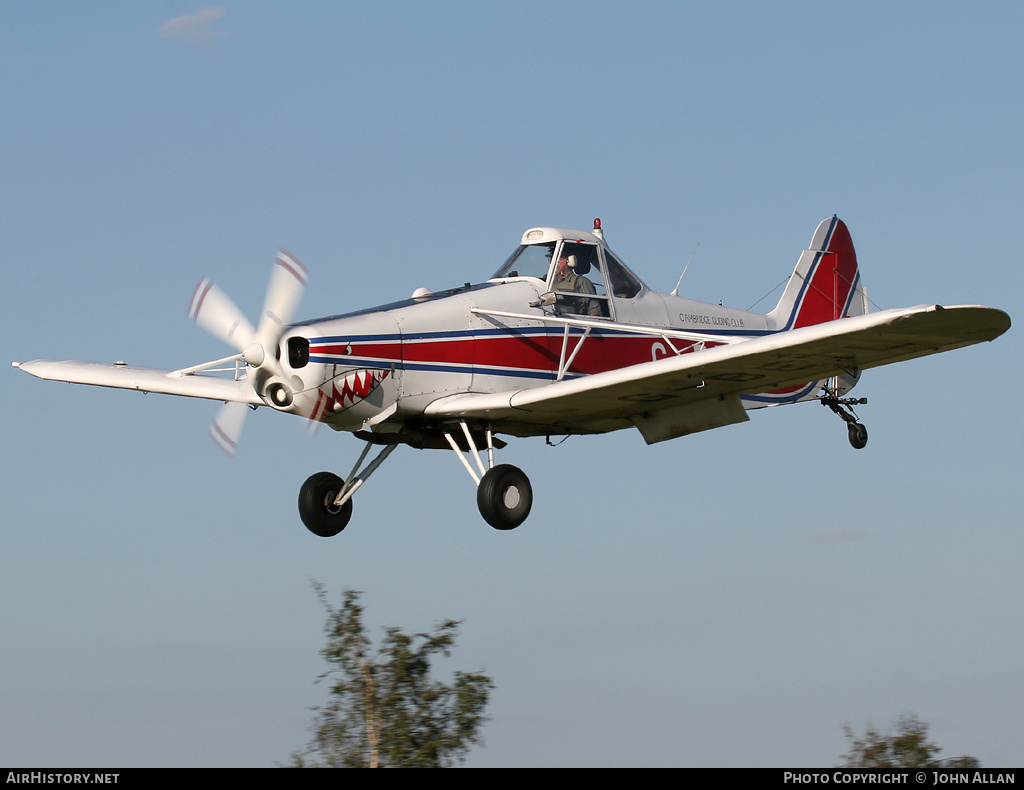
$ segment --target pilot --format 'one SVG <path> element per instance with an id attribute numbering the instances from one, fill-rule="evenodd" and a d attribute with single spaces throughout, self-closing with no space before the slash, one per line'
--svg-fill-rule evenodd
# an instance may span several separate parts
<path id="1" fill-rule="evenodd" d="M 576 254 L 570 254 L 563 248 L 559 258 L 555 276 L 554 291 L 567 291 L 579 294 L 596 294 L 596 290 L 592 282 L 585 276 L 576 272 L 577 258 Z M 583 315 L 596 316 L 601 315 L 600 306 L 597 300 L 581 296 L 559 299 L 560 303 L 565 304 L 571 312 Z"/>

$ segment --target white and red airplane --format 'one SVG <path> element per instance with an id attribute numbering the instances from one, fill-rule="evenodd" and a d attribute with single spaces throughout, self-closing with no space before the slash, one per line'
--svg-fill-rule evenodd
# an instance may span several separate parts
<path id="1" fill-rule="evenodd" d="M 487 282 L 434 293 L 421 288 L 404 301 L 343 315 L 290 323 L 307 281 L 306 269 L 284 251 L 276 258 L 259 324 L 255 329 L 233 303 L 207 279 L 198 283 L 188 315 L 238 353 L 209 363 L 170 371 L 76 361 L 39 360 L 13 365 L 38 378 L 226 401 L 210 432 L 228 454 L 235 450 L 248 409 L 265 405 L 352 433 L 366 446 L 345 480 L 327 471 L 314 474 L 301 486 L 299 513 L 309 530 L 325 538 L 344 530 L 352 514 L 352 495 L 398 445 L 452 449 L 476 483 L 478 505 L 483 518 L 496 529 L 514 529 L 526 519 L 532 506 L 531 482 L 517 466 L 494 463 L 494 450 L 506 445 L 496 434 L 524 437 L 600 433 L 635 427 L 649 444 L 747 420 L 750 409 L 815 399 L 845 420 L 852 446 L 863 448 L 868 434 L 850 407 L 867 401 L 844 397 L 865 369 L 992 340 L 1010 328 L 1009 315 L 991 307 L 928 305 L 870 313 L 850 234 L 836 216 L 820 222 L 774 310 L 764 315 L 652 291 L 610 251 L 597 219 L 592 231 L 539 227 L 526 230 L 517 249 Z"/>

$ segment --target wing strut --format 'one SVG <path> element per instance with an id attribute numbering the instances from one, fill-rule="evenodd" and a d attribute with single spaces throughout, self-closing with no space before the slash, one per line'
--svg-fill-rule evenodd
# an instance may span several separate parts
<path id="1" fill-rule="evenodd" d="M 566 356 L 567 347 L 571 329 L 570 325 L 566 325 L 564 330 L 560 358 L 559 368 L 556 380 L 561 381 L 590 334 L 592 327 L 587 327 L 579 341 L 567 359 Z"/>

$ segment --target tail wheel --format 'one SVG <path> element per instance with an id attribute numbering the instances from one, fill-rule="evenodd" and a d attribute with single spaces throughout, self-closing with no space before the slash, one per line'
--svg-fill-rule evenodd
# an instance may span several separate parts
<path id="1" fill-rule="evenodd" d="M 480 481 L 477 492 L 478 508 L 485 521 L 497 530 L 510 530 L 516 528 L 528 517 L 532 506 L 532 488 L 526 475 L 518 468 L 512 465 L 505 464 L 492 467 Z"/>
<path id="2" fill-rule="evenodd" d="M 856 449 L 861 449 L 866 446 L 868 439 L 868 435 L 866 427 L 860 423 L 852 422 L 848 425 L 848 436 L 851 446 Z"/>
<path id="3" fill-rule="evenodd" d="M 352 499 L 347 500 L 342 506 L 334 506 L 334 501 L 343 485 L 343 481 L 335 474 L 328 472 L 319 472 L 309 477 L 301 487 L 298 499 L 298 505 L 300 516 L 305 526 L 313 533 L 321 537 L 333 537 L 345 529 L 352 515 Z"/>

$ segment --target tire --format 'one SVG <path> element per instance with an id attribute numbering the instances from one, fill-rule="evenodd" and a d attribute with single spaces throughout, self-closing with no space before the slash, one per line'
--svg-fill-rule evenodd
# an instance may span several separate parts
<path id="1" fill-rule="evenodd" d="M 516 528 L 528 517 L 532 506 L 532 489 L 528 478 L 520 469 L 512 465 L 504 464 L 496 466 L 487 472 L 482 478 L 477 491 L 478 508 L 485 521 L 497 530 L 510 530 Z"/>
<path id="2" fill-rule="evenodd" d="M 298 504 L 300 516 L 305 526 L 314 534 L 321 537 L 333 537 L 345 529 L 352 515 L 352 502 L 351 498 L 339 507 L 333 507 L 333 501 L 343 486 L 343 481 L 335 474 L 328 472 L 319 472 L 309 477 L 302 486 L 299 493 Z"/>
<path id="3" fill-rule="evenodd" d="M 866 427 L 859 423 L 850 423 L 848 429 L 848 436 L 851 446 L 856 449 L 862 449 L 866 446 L 868 439 L 868 435 Z"/>

